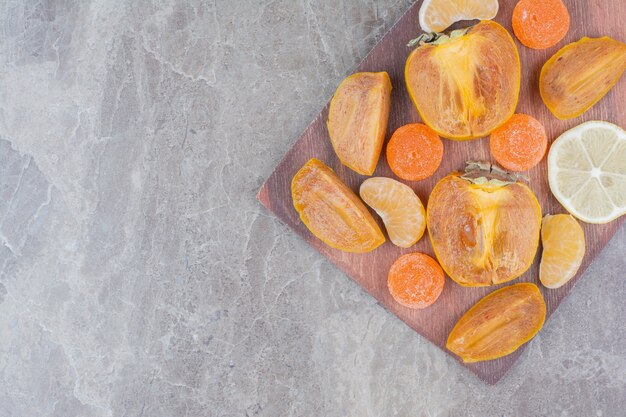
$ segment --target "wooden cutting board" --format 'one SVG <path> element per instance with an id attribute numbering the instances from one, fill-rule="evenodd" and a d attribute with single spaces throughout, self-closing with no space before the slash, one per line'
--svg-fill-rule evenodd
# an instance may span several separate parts
<path id="1" fill-rule="evenodd" d="M 412 328 L 458 360 L 445 346 L 447 335 L 462 314 L 481 298 L 502 286 L 482 288 L 464 288 L 447 277 L 443 293 L 434 305 L 424 310 L 418 311 L 405 308 L 394 302 L 387 289 L 387 272 L 392 263 L 402 254 L 417 251 L 434 256 L 428 238 L 424 237 L 414 246 L 408 249 L 401 249 L 388 242 L 368 254 L 351 254 L 332 249 L 313 236 L 301 222 L 292 204 L 290 182 L 297 170 L 313 156 L 328 164 L 358 195 L 358 187 L 366 177 L 358 175 L 340 163 L 331 147 L 325 123 L 328 113 L 328 104 L 313 121 L 269 177 L 258 193 L 258 200 L 297 233 L 364 288 L 382 304 Z M 585 36 L 594 37 L 607 35 L 626 43 L 626 26 L 622 23 L 626 15 L 626 0 L 564 0 L 571 14 L 571 28 L 566 38 L 557 45 L 547 50 L 531 50 L 517 43 L 522 65 L 522 85 L 517 112 L 531 114 L 543 123 L 551 142 L 568 129 L 588 120 L 606 120 L 626 128 L 626 80 L 621 80 L 614 89 L 590 110 L 580 117 L 566 121 L 558 121 L 542 103 L 538 90 L 538 77 L 543 63 L 560 48 Z M 404 124 L 421 121 L 410 100 L 405 87 L 403 75 L 405 61 L 411 50 L 405 45 L 422 32 L 418 23 L 418 12 L 422 1 L 417 1 L 390 30 L 354 71 L 387 71 L 391 77 L 393 88 L 387 140 L 396 129 Z M 525 281 L 538 284 L 546 300 L 548 318 L 572 289 L 583 273 L 608 242 L 624 221 L 624 217 L 605 225 L 583 225 L 586 237 L 587 251 L 578 275 L 562 288 L 555 290 L 546 289 L 539 284 L 538 273 L 541 248 L 537 252 L 535 262 L 523 276 L 508 284 Z M 488 138 L 463 142 L 444 140 L 444 155 L 442 164 L 434 176 L 420 182 L 405 182 L 414 189 L 425 205 L 434 185 L 450 171 L 463 169 L 467 160 L 493 161 L 489 151 Z M 529 184 L 539 199 L 544 215 L 566 212 L 551 194 L 547 180 L 546 158 L 528 173 Z M 495 384 L 521 355 L 523 348 L 510 355 L 496 360 L 463 365 L 490 384 Z M 511 31 L 511 17 L 516 0 L 501 0 L 499 12 L 495 20 Z M 388 167 L 383 150 L 375 175 L 396 178 Z M 455 24 L 453 28 L 468 26 L 466 22 Z M 383 230 L 382 221 L 373 213 Z"/>

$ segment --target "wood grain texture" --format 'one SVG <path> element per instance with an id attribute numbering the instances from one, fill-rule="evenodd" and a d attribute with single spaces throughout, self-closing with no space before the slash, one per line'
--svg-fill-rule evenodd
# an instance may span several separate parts
<path id="1" fill-rule="evenodd" d="M 328 104 L 314 120 L 279 164 L 260 190 L 257 197 L 266 207 L 365 289 L 382 304 L 415 330 L 451 355 L 445 348 L 447 335 L 462 314 L 481 298 L 503 285 L 484 288 L 464 288 L 447 278 L 444 290 L 439 300 L 432 306 L 420 312 L 402 307 L 393 300 L 387 289 L 387 272 L 394 260 L 402 254 L 418 251 L 435 256 L 426 236 L 410 249 L 401 249 L 388 242 L 372 252 L 365 254 L 351 254 L 332 249 L 314 237 L 301 222 L 292 204 L 290 182 L 297 170 L 313 156 L 328 164 L 355 192 L 366 177 L 356 174 L 339 162 L 331 147 L 325 123 L 328 113 Z M 592 120 L 606 120 L 626 128 L 626 112 L 621 111 L 626 104 L 626 81 L 621 80 L 612 91 L 590 110 L 581 116 L 572 120 L 560 121 L 551 114 L 540 99 L 538 88 L 538 77 L 543 63 L 560 48 L 585 36 L 594 37 L 608 35 L 621 41 L 626 41 L 626 27 L 620 22 L 626 15 L 626 3 L 622 0 L 590 1 L 586 0 L 565 1 L 571 14 L 571 28 L 566 38 L 557 45 L 546 50 L 530 50 L 516 41 L 522 64 L 522 85 L 517 112 L 531 114 L 543 123 L 551 143 L 563 132 L 585 121 Z M 392 98 L 387 141 L 396 128 L 408 123 L 421 121 L 410 100 L 404 84 L 404 65 L 410 51 L 405 44 L 421 32 L 418 23 L 418 12 L 422 1 L 417 1 L 390 30 L 354 71 L 388 71 L 393 85 Z M 548 318 L 572 289 L 583 273 L 624 221 L 624 217 L 605 225 L 582 225 L 586 235 L 587 251 L 580 271 L 568 284 L 558 290 L 549 290 L 541 286 L 538 276 L 541 247 L 537 252 L 534 264 L 522 277 L 505 285 L 523 281 L 538 283 L 546 300 Z M 425 205 L 433 185 L 449 172 L 464 168 L 465 160 L 478 160 L 493 161 L 490 154 L 488 139 L 461 142 L 444 140 L 444 161 L 434 176 L 422 181 L 406 183 L 413 188 Z M 548 186 L 546 158 L 538 166 L 528 172 L 529 184 L 539 199 L 544 215 L 566 212 L 551 194 Z M 506 357 L 495 360 L 464 365 L 486 382 L 494 385 L 522 354 L 523 348 Z M 511 16 L 516 0 L 501 0 L 499 12 L 495 20 L 511 31 Z M 383 152 L 374 176 L 395 177 L 388 166 Z M 453 28 L 467 26 L 463 22 L 455 24 Z M 382 226 L 382 221 L 372 212 Z"/>

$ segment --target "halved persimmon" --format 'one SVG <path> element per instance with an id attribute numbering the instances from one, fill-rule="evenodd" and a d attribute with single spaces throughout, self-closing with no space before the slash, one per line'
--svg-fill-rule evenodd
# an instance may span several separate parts
<path id="1" fill-rule="evenodd" d="M 445 177 L 437 183 L 430 195 L 427 205 L 427 226 L 431 242 L 438 261 L 449 276 L 461 286 L 486 286 L 507 282 L 520 276 L 532 265 L 538 246 L 541 221 L 541 209 L 536 197 L 529 187 L 502 172 L 496 174 L 496 169 L 478 169 L 469 171 L 465 174 L 453 173 Z"/>
<path id="2" fill-rule="evenodd" d="M 375 220 L 360 199 L 340 179 L 329 167 L 319 160 L 312 158 L 294 175 L 291 186 L 293 204 L 302 221 L 315 236 L 333 248 L 349 252 L 369 252 L 385 242 L 385 238 Z"/>
<path id="3" fill-rule="evenodd" d="M 498 23 L 491 21 L 482 21 L 473 27 L 454 31 L 447 35 L 438 35 L 426 40 L 409 55 L 405 68 L 405 78 L 408 91 L 423 121 L 441 136 L 452 139 L 463 140 L 480 138 L 485 136 L 508 120 L 513 114 L 516 108 L 520 89 L 521 71 L 519 56 L 514 42 L 509 33 Z"/>

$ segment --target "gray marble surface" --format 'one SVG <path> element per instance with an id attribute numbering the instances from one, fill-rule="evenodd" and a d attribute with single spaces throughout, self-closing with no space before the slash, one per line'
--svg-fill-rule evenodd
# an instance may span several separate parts
<path id="1" fill-rule="evenodd" d="M 254 196 L 261 183 L 323 105 L 335 87 L 410 4 L 409 0 L 258 0 L 161 1 L 3 0 L 0 4 L 0 416 L 431 416 L 623 416 L 626 408 L 626 287 L 624 283 L 626 229 L 622 228 L 508 375 L 496 387 L 487 386 L 393 316 L 262 208 Z"/>

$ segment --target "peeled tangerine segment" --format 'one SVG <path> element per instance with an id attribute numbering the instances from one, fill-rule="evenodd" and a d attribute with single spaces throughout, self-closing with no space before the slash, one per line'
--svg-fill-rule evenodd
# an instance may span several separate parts
<path id="1" fill-rule="evenodd" d="M 519 55 L 513 39 L 501 25 L 492 21 L 482 21 L 471 28 L 452 32 L 449 36 L 445 35 L 433 42 L 425 44 L 415 49 L 407 60 L 405 68 L 405 79 L 410 96 L 423 121 L 440 135 L 447 138 L 461 140 L 480 138 L 485 136 L 508 120 L 513 115 L 518 101 L 521 74 Z"/>
<path id="2" fill-rule="evenodd" d="M 383 72 L 373 73 L 365 72 L 352 74 L 342 82 L 331 100 L 327 125 L 331 142 L 336 154 L 342 163 L 359 174 L 366 175 L 372 175 L 376 167 L 385 137 L 390 108 L 391 81 L 387 73 Z"/>
<path id="3" fill-rule="evenodd" d="M 589 121 L 565 132 L 552 143 L 548 156 L 548 180 L 551 191 L 567 211 L 580 220 L 589 223 L 604 224 L 626 214 L 626 132 L 618 126 L 604 121 Z"/>
<path id="4" fill-rule="evenodd" d="M 427 225 L 432 245 L 437 258 L 445 271 L 454 281 L 464 286 L 486 286 L 507 282 L 520 276 L 529 268 L 534 259 L 538 245 L 541 220 L 541 210 L 535 195 L 526 185 L 517 182 L 510 183 L 482 177 L 475 180 L 465 179 L 457 172 L 445 177 L 437 183 L 430 196 L 427 207 Z"/>
<path id="5" fill-rule="evenodd" d="M 545 287 L 554 289 L 562 286 L 575 276 L 581 264 L 585 254 L 585 238 L 583 230 L 579 223 L 570 215 L 566 214 L 546 215 L 542 223 L 541 235 L 543 250 L 539 273 L 541 282 Z"/>
<path id="6" fill-rule="evenodd" d="M 569 119 L 579 116 L 599 101 L 617 82 L 626 68 L 626 44 L 607 37 L 597 38 L 589 38 L 585 37 L 564 47 L 545 63 L 540 74 L 540 94 L 546 106 L 558 119 Z"/>
<path id="7" fill-rule="evenodd" d="M 482 299 L 463 315 L 453 329 L 448 338 L 446 347 L 461 358 L 466 363 L 496 359 L 512 353 L 525 343 L 534 337 L 543 326 L 546 314 L 546 306 L 543 298 L 537 286 L 531 283 L 520 283 L 497 290 Z"/>
<path id="8" fill-rule="evenodd" d="M 424 0 L 419 12 L 419 17 L 420 25 L 425 32 L 442 32 L 454 23 L 461 20 L 473 20 L 477 19 L 486 20 L 492 19 L 497 15 L 499 8 L 498 0 Z"/>
<path id="9" fill-rule="evenodd" d="M 364 202 L 376 211 L 383 221 L 390 239 L 396 246 L 407 248 L 414 245 L 422 236 L 426 228 L 425 210 L 419 198 L 410 187 L 390 178 L 374 177 L 364 181 L 360 188 L 360 195 Z"/>
<path id="10" fill-rule="evenodd" d="M 294 206 L 303 222 L 315 236 L 330 246 L 334 248 L 349 252 L 369 252 L 385 242 L 385 238 L 376 222 L 365 206 L 359 199 L 339 178 L 332 170 L 319 160 L 312 158 L 294 176 L 291 187 Z"/>

